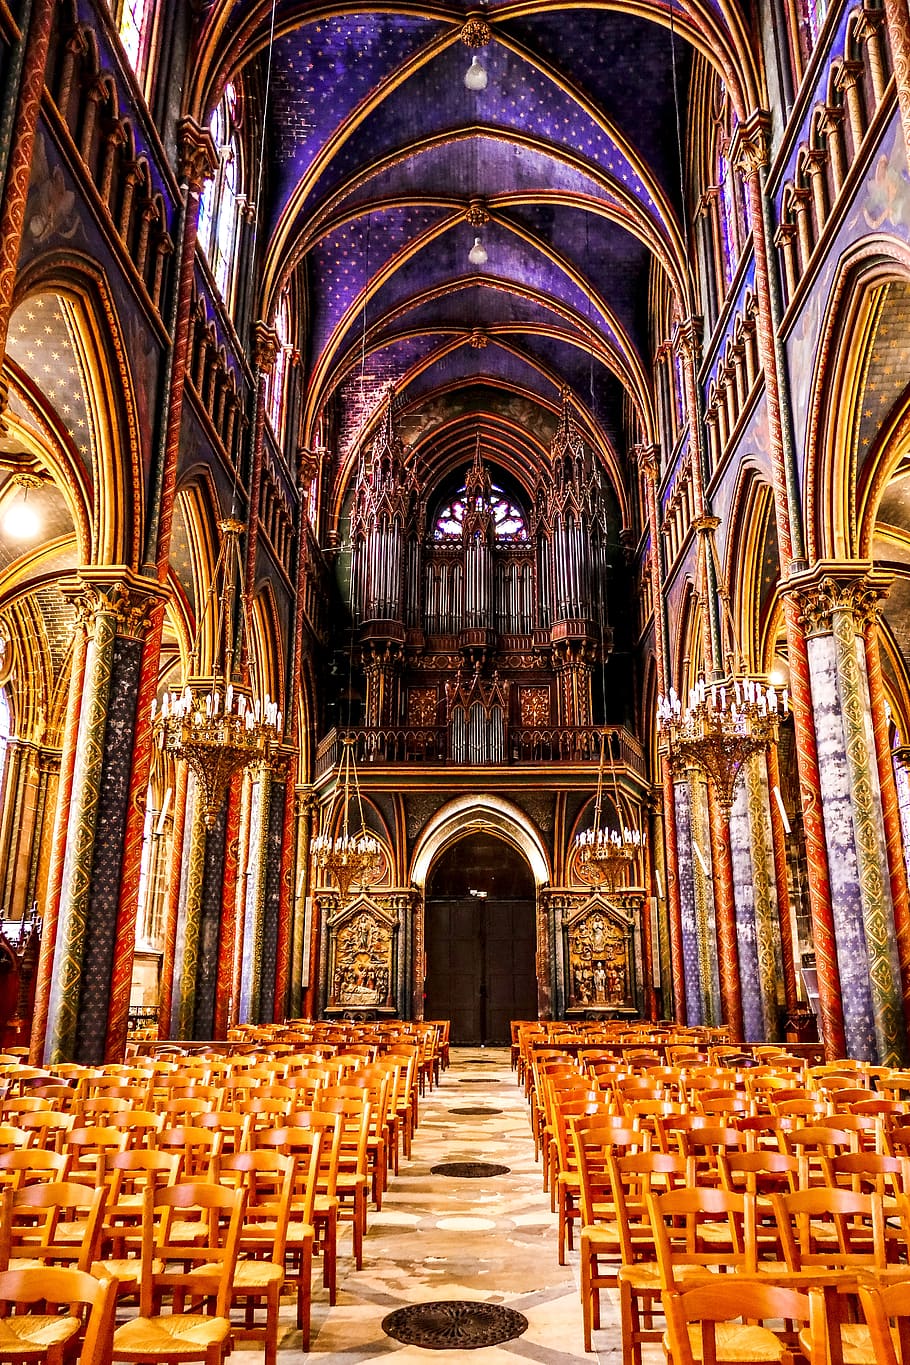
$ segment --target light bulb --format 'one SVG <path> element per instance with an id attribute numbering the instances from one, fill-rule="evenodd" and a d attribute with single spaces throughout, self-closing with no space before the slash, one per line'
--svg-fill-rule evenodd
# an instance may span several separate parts
<path id="1" fill-rule="evenodd" d="M 479 58 L 475 53 L 471 60 L 471 64 L 464 76 L 464 83 L 467 88 L 475 92 L 481 92 L 486 89 L 488 82 L 488 75 Z"/>
<path id="2" fill-rule="evenodd" d="M 472 247 L 468 254 L 468 260 L 472 265 L 481 266 L 487 263 L 488 259 L 488 254 L 483 245 L 480 237 L 476 236 Z"/>
<path id="3" fill-rule="evenodd" d="M 40 529 L 39 517 L 32 507 L 23 499 L 17 498 L 8 509 L 3 519 L 3 528 L 6 534 L 14 539 L 23 540 L 34 538 L 38 533 Z"/>

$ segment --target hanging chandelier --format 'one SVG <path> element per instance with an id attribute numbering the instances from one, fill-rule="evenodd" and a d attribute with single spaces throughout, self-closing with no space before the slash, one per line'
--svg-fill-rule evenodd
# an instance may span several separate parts
<path id="1" fill-rule="evenodd" d="M 311 852 L 317 867 L 323 875 L 334 883 L 338 890 L 342 905 L 346 905 L 353 885 L 366 890 L 378 881 L 384 869 L 384 856 L 380 842 L 366 828 L 354 754 L 355 738 L 345 737 L 342 741 L 342 756 L 339 773 L 341 784 L 342 823 L 340 833 L 316 835 L 311 842 Z M 356 802 L 360 828 L 352 834 L 350 828 L 351 802 Z"/>
<path id="2" fill-rule="evenodd" d="M 733 806 L 736 783 L 744 766 L 754 754 L 766 751 L 777 742 L 779 721 L 789 712 L 788 688 L 773 686 L 766 678 L 746 668 L 729 605 L 728 591 L 720 572 L 714 540 L 717 520 L 706 517 L 699 529 L 705 532 L 704 543 L 713 563 L 728 641 L 726 673 L 722 676 L 698 677 L 685 704 L 672 686 L 667 695 L 658 697 L 657 712 L 658 734 L 665 744 L 672 770 L 679 775 L 695 768 L 711 779 L 722 814 L 728 819 Z"/>
<path id="3" fill-rule="evenodd" d="M 672 768 L 679 774 L 695 767 L 712 780 L 719 805 L 727 817 L 732 808 L 736 783 L 742 768 L 753 754 L 767 750 L 777 741 L 778 721 L 788 713 L 787 687 L 776 688 L 758 676 L 740 669 L 708 684 L 702 676 L 690 691 L 685 706 L 673 687 L 666 697 L 658 697 L 658 731 L 666 746 Z"/>
<path id="4" fill-rule="evenodd" d="M 576 834 L 574 849 L 576 870 L 581 880 L 590 885 L 613 892 L 626 881 L 626 872 L 644 846 L 644 836 L 641 830 L 624 825 L 619 829 L 607 828 L 602 821 L 604 764 L 608 740 L 613 738 L 605 730 L 601 735 L 601 742 L 593 826 Z M 619 819 L 620 807 L 611 746 L 611 765 L 614 806 Z"/>
<path id="5" fill-rule="evenodd" d="M 241 590 L 239 616 L 236 611 L 237 590 L 243 579 L 239 542 L 245 527 L 240 521 L 230 518 L 220 521 L 221 545 L 208 595 L 197 627 L 191 650 L 190 678 L 182 692 L 165 692 L 157 716 L 154 702 L 152 716 L 161 749 L 189 764 L 201 787 L 206 828 L 213 829 L 233 776 L 243 768 L 266 759 L 272 745 L 280 739 L 283 717 L 276 703 L 257 686 L 249 647 L 250 633 L 245 593 Z M 215 617 L 216 653 L 212 675 L 199 678 L 200 644 L 210 609 Z"/>

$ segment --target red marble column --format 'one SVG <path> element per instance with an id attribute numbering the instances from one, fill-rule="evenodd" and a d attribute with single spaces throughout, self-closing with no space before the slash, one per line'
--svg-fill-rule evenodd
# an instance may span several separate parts
<path id="1" fill-rule="evenodd" d="M 904 1019 L 910 1029 L 910 903 L 896 785 L 889 739 L 885 692 L 883 683 L 877 621 L 875 617 L 865 625 L 863 633 L 871 711 L 875 738 L 876 760 L 880 785 L 887 861 L 899 962 Z"/>
<path id="2" fill-rule="evenodd" d="M 776 528 L 782 575 L 786 578 L 804 557 L 797 475 L 792 451 L 791 422 L 783 383 L 774 320 L 779 310 L 777 286 L 771 272 L 771 257 L 764 178 L 769 160 L 769 119 L 762 113 L 740 124 L 731 157 L 740 168 L 749 198 L 752 224 L 757 305 L 757 336 L 764 379 L 775 499 Z M 823 1039 L 828 1059 L 843 1057 L 846 1047 L 823 815 L 820 800 L 820 778 L 806 643 L 797 602 L 785 598 L 785 620 L 803 821 L 805 833 L 813 935 L 817 964 Z"/>
<path id="3" fill-rule="evenodd" d="M 194 279 L 199 203 L 203 186 L 217 165 L 217 153 L 210 131 L 186 117 L 180 124 L 180 177 L 185 194 L 181 217 L 181 236 L 174 304 L 170 321 L 172 345 L 165 402 L 167 415 L 156 474 L 157 487 L 153 487 L 146 546 L 146 569 L 156 569 L 160 583 L 166 583 L 181 433 L 184 383 L 187 366 L 190 310 Z"/>
<path id="4" fill-rule="evenodd" d="M 296 764 L 292 757 L 289 763 L 285 784 L 285 809 L 282 841 L 281 874 L 273 1022 L 280 1023 L 287 1017 L 287 1008 L 290 974 L 291 945 L 295 904 L 295 892 L 293 880 L 296 850 L 296 828 L 297 824 L 295 794 L 296 788 Z"/>
<path id="5" fill-rule="evenodd" d="M 214 1032 L 217 1039 L 226 1038 L 229 1025 L 231 1007 L 235 1003 L 233 995 L 233 974 L 237 928 L 237 898 L 240 863 L 240 847 L 243 781 L 241 775 L 235 774 L 231 781 L 227 797 L 228 804 L 225 843 L 221 930 L 219 937 L 216 994 L 214 1014 Z"/>
<path id="6" fill-rule="evenodd" d="M 733 875 L 729 838 L 729 823 L 717 800 L 713 783 L 709 783 L 709 811 L 719 977 L 724 1019 L 734 1042 L 742 1041 L 744 1035 L 742 1001 L 742 986 L 740 977 Z"/>
<path id="7" fill-rule="evenodd" d="M 681 1024 L 686 1024 L 685 979 L 682 942 L 682 921 L 678 877 L 678 846 L 675 821 L 675 802 L 672 776 L 667 758 L 660 758 L 663 805 L 663 825 L 666 862 L 667 896 L 671 961 L 671 974 L 675 1020 Z M 642 447 L 636 452 L 643 479 L 647 521 L 651 543 L 650 563 L 655 641 L 655 653 L 658 691 L 665 696 L 668 690 L 666 639 L 663 610 L 663 575 L 660 548 L 661 543 L 657 497 L 657 483 L 659 468 L 657 446 Z"/>
<path id="8" fill-rule="evenodd" d="M 799 758 L 799 774 L 810 896 L 810 903 L 822 1022 L 822 1039 L 829 1060 L 841 1059 L 846 1053 L 846 1042 L 823 816 L 820 796 L 821 784 L 811 696 L 808 657 L 804 635 L 799 622 L 799 604 L 789 595 L 785 600 L 791 699 Z"/>
<path id="9" fill-rule="evenodd" d="M 171 1038 L 171 1019 L 173 1000 L 175 956 L 180 897 L 180 887 L 184 845 L 188 830 L 188 786 L 189 772 L 186 763 L 177 764 L 173 819 L 173 832 L 168 871 L 163 952 L 159 998 L 159 1037 Z"/>
<path id="10" fill-rule="evenodd" d="M 775 882 L 782 953 L 782 966 L 787 1013 L 797 1009 L 799 1002 L 795 963 L 795 946 L 793 940 L 787 867 L 786 836 L 781 813 L 774 795 L 775 788 L 780 791 L 780 774 L 777 747 L 771 746 L 766 757 L 770 802 L 770 809 Z"/>
<path id="11" fill-rule="evenodd" d="M 68 830 L 68 826 L 86 662 L 87 640 L 85 630 L 80 627 L 75 630 L 71 666 L 71 672 L 52 844 L 40 953 L 37 971 L 35 1001 L 30 1042 L 30 1059 L 33 1065 L 40 1065 L 44 1059 L 48 1012 Z"/>
<path id="12" fill-rule="evenodd" d="M 238 877 L 235 908 L 234 948 L 231 975 L 231 997 L 233 1004 L 232 1022 L 237 1022 L 242 984 L 243 941 L 246 930 L 247 892 L 248 880 L 246 872 L 249 862 L 250 846 L 251 800 L 252 786 L 250 770 L 246 771 L 242 784 L 241 815 L 238 844 Z"/>
<path id="13" fill-rule="evenodd" d="M 14 294 L 22 231 L 24 223 L 37 127 L 44 85 L 50 35 L 56 5 L 55 0 L 34 0 L 28 32 L 24 39 L 26 47 L 22 68 L 18 102 L 7 161 L 7 170 L 0 209 L 0 366 L 4 358 Z M 6 396 L 0 380 L 0 417 L 6 405 Z"/>

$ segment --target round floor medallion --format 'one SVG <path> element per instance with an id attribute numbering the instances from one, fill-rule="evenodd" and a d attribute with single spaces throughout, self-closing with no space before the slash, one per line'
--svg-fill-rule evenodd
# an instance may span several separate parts
<path id="1" fill-rule="evenodd" d="M 501 1344 L 520 1336 L 529 1326 L 527 1318 L 515 1311 L 498 1305 L 467 1301 L 440 1301 L 405 1307 L 384 1317 L 381 1325 L 386 1334 L 404 1344 L 437 1350 L 456 1349 L 468 1350 Z"/>
<path id="2" fill-rule="evenodd" d="M 502 1110 L 497 1108 L 485 1106 L 465 1106 L 461 1107 L 451 1108 L 448 1112 L 453 1115 L 476 1116 L 494 1116 L 502 1114 Z"/>
<path id="3" fill-rule="evenodd" d="M 505 1175 L 510 1173 L 510 1167 L 493 1163 L 481 1162 L 449 1162 L 436 1165 L 431 1168 L 431 1174 L 455 1178 L 480 1179 Z"/>

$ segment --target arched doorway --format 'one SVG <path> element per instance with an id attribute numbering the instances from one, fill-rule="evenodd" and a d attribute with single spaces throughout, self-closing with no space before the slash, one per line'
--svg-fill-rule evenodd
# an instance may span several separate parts
<path id="1" fill-rule="evenodd" d="M 510 1019 L 537 1017 L 536 944 L 536 894 L 534 878 L 526 859 L 510 844 L 488 833 L 472 833 L 448 847 L 433 866 L 427 881 L 425 910 L 426 980 L 425 1017 L 450 1019 L 452 1042 L 467 1044 L 504 1044 L 510 1041 Z"/>

